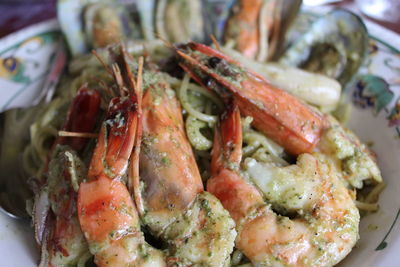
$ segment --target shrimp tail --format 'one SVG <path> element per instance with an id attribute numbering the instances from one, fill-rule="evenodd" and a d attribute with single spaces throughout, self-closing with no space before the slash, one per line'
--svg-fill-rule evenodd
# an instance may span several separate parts
<path id="1" fill-rule="evenodd" d="M 252 209 L 262 203 L 262 198 L 258 191 L 250 184 L 240 177 L 237 172 L 239 168 L 242 155 L 242 130 L 239 109 L 233 100 L 227 109 L 222 115 L 220 121 L 216 127 L 214 137 L 214 142 L 211 154 L 211 177 L 207 183 L 207 191 L 216 196 L 221 202 L 224 207 L 228 210 L 235 221 L 243 220 Z M 247 200 L 247 196 L 253 196 L 247 201 L 243 201 L 243 198 Z"/>
<path id="2" fill-rule="evenodd" d="M 219 129 L 221 130 L 216 130 L 214 134 L 214 143 L 212 152 L 211 167 L 212 168 L 211 172 L 216 173 L 225 160 L 231 163 L 236 166 L 239 166 L 242 156 L 242 132 L 240 116 L 240 112 L 238 106 L 233 99 L 225 111 L 222 115 L 219 124 Z"/>

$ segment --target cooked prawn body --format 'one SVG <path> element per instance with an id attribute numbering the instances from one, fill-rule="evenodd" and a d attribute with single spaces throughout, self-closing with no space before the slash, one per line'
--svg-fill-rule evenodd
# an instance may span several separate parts
<path id="1" fill-rule="evenodd" d="M 89 244 L 90 251 L 95 257 L 95 263 L 99 266 L 165 266 L 165 260 L 163 254 L 146 243 L 140 228 L 140 222 L 135 205 L 125 184 L 121 181 L 122 175 L 126 174 L 129 158 L 136 140 L 138 117 L 136 100 L 133 96 L 115 98 L 111 101 L 109 111 L 101 130 L 97 145 L 93 154 L 86 182 L 81 183 L 78 193 L 78 212 L 80 225 Z"/>
<path id="2" fill-rule="evenodd" d="M 193 79 L 209 89 L 215 91 L 224 99 L 229 102 L 231 98 L 234 98 L 242 114 L 253 118 L 252 126 L 285 148 L 290 154 L 297 155 L 312 152 L 318 143 L 323 132 L 326 127 L 323 115 L 308 106 L 295 97 L 269 83 L 266 79 L 259 75 L 246 69 L 238 63 L 220 52 L 204 45 L 192 42 L 176 50 L 182 61 L 181 66 L 191 75 Z"/>
<path id="3" fill-rule="evenodd" d="M 41 235 L 38 230 L 41 226 L 36 226 L 37 240 L 41 247 L 41 255 L 40 266 L 64 266 L 70 264 L 77 264 L 81 258 L 85 256 L 88 252 L 88 247 L 83 235 L 78 221 L 76 205 L 77 199 L 77 191 L 80 181 L 85 177 L 86 167 L 79 157 L 80 152 L 87 142 L 87 139 L 81 138 L 70 138 L 58 137 L 54 143 L 52 152 L 47 166 L 48 170 L 46 174 L 46 182 L 43 186 L 39 195 L 48 198 L 49 208 L 46 214 L 38 214 L 34 213 L 34 217 L 46 216 L 43 233 Z M 66 122 L 63 128 L 64 131 L 81 132 L 92 132 L 96 120 L 100 105 L 100 94 L 95 90 L 91 90 L 83 86 L 78 92 L 70 106 Z M 36 198 L 35 205 L 40 205 L 40 198 Z M 86 116 L 79 116 L 80 111 L 88 115 Z"/>
<path id="4" fill-rule="evenodd" d="M 159 77 L 157 82 L 148 84 L 143 97 L 143 135 L 139 163 L 140 175 L 135 178 L 135 194 L 142 220 L 152 233 L 168 244 L 167 261 L 168 265 L 187 266 L 224 266 L 228 261 L 233 248 L 236 234 L 234 223 L 229 214 L 215 197 L 204 191 L 202 182 L 191 146 L 186 136 L 180 105 L 169 85 Z"/>
<path id="5" fill-rule="evenodd" d="M 99 266 L 165 266 L 165 259 L 163 253 L 151 247 L 145 240 L 140 228 L 140 223 L 136 207 L 126 186 L 122 181 L 122 177 L 127 174 L 129 160 L 134 146 L 139 144 L 139 139 L 135 138 L 140 134 L 139 120 L 140 108 L 141 87 L 136 85 L 126 60 L 123 48 L 121 48 L 120 54 L 115 55 L 115 59 L 118 65 L 113 65 L 115 79 L 122 92 L 129 90 L 129 94 L 120 96 L 112 99 L 109 106 L 106 118 L 102 125 L 97 144 L 93 153 L 86 180 L 79 185 L 77 208 L 80 225 L 89 246 L 90 251 L 95 257 L 95 263 Z M 121 76 L 121 71 L 125 76 Z"/>
<path id="6" fill-rule="evenodd" d="M 224 36 L 225 41 L 233 38 L 236 42 L 236 46 L 235 48 L 246 56 L 250 58 L 255 58 L 259 49 L 259 37 L 260 33 L 258 27 L 258 23 L 259 11 L 263 3 L 263 0 L 248 0 L 246 1 L 238 1 L 238 5 L 233 11 L 233 15 L 229 19 L 226 26 Z M 271 21 L 265 21 L 266 24 L 269 25 Z"/>
<path id="7" fill-rule="evenodd" d="M 359 213 L 347 189 L 340 180 L 340 175 L 321 154 L 303 154 L 299 156 L 296 165 L 286 166 L 271 164 L 260 163 L 253 159 L 249 158 L 245 161 L 246 170 L 241 169 L 241 135 L 240 114 L 238 108 L 234 105 L 222 117 L 220 126 L 216 129 L 212 154 L 212 177 L 208 182 L 207 187 L 208 191 L 217 196 L 236 222 L 236 227 L 238 234 L 236 241 L 236 247 L 244 253 L 252 262 L 256 266 L 332 266 L 345 257 L 351 250 L 358 238 Z M 290 214 L 293 218 L 278 214 L 274 211 L 280 211 L 284 214 Z"/>
<path id="8" fill-rule="evenodd" d="M 95 180 L 82 184 L 79 191 L 79 203 L 78 207 L 80 223 L 86 238 L 88 240 L 91 253 L 95 256 L 95 263 L 99 266 L 166 266 L 163 253 L 153 248 L 147 244 L 141 231 L 138 215 L 135 206 L 125 185 L 120 181 L 101 175 Z"/>
<path id="9" fill-rule="evenodd" d="M 44 190 L 48 191 L 48 195 L 50 204 L 51 211 L 48 215 L 45 233 L 42 243 L 41 266 L 63 266 L 67 264 L 76 264 L 83 255 L 88 252 L 88 247 L 81 230 L 77 217 L 76 202 L 77 194 L 72 184 L 72 180 L 75 175 L 77 181 L 85 176 L 85 167 L 74 151 L 69 146 L 56 146 L 53 159 L 49 163 L 48 183 Z"/>
<path id="10" fill-rule="evenodd" d="M 166 83 L 161 82 L 150 85 L 145 92 L 143 98 L 143 133 L 140 157 L 139 161 L 140 179 L 144 187 L 141 192 L 137 192 L 141 210 L 146 210 L 146 218 L 153 217 L 149 222 L 156 220 L 168 225 L 169 224 L 166 220 L 175 218 L 191 205 L 198 194 L 203 191 L 203 186 L 193 152 L 186 136 L 180 105 L 173 92 Z M 158 227 L 154 225 L 152 228 Z"/>

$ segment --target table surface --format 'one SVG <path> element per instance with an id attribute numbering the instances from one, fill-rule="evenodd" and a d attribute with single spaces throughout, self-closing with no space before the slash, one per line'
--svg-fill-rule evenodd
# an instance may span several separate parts
<path id="1" fill-rule="evenodd" d="M 52 18 L 56 17 L 56 0 L 29 0 L 31 1 L 25 0 L 0 0 L 0 37 L 4 36 L 12 32 L 32 24 Z M 400 34 L 400 22 L 389 22 L 379 21 L 366 16 L 359 11 L 352 0 L 345 0 L 335 4 L 331 4 L 331 6 L 336 6 L 349 9 L 356 13 L 365 19 L 370 20 L 395 32 Z"/>
<path id="2" fill-rule="evenodd" d="M 1 37 L 18 30 L 30 25 L 56 17 L 56 9 L 55 0 L 27 1 L 20 1 L 0 0 L 0 37 Z"/>

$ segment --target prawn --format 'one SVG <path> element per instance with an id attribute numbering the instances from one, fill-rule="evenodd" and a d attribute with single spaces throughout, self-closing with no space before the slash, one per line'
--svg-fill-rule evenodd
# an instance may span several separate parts
<path id="1" fill-rule="evenodd" d="M 121 92 L 121 96 L 111 99 L 106 118 L 102 125 L 97 143 L 93 153 L 88 172 L 87 177 L 79 186 L 77 206 L 79 222 L 85 237 L 89 245 L 90 252 L 95 256 L 95 263 L 99 266 L 165 266 L 164 254 L 150 246 L 145 240 L 140 228 L 140 222 L 135 205 L 126 186 L 122 180 L 122 176 L 126 175 L 130 156 L 134 146 L 139 144 L 137 137 L 140 133 L 139 120 L 140 108 L 141 86 L 133 81 L 133 76 L 125 59 L 125 50 L 121 48 L 121 56 L 117 58 L 113 69 L 116 82 Z M 130 91 L 125 95 L 126 90 Z"/>
<path id="2" fill-rule="evenodd" d="M 174 92 L 160 74 L 153 73 L 152 77 L 157 77 L 151 82 L 145 82 L 147 86 L 143 98 L 143 112 L 142 117 L 143 135 L 139 160 L 139 170 L 133 170 L 134 186 L 135 197 L 139 213 L 144 223 L 153 234 L 168 244 L 167 261 L 168 266 L 224 266 L 229 260 L 229 256 L 233 249 L 236 235 L 234 223 L 217 198 L 207 192 L 204 192 L 203 185 L 193 152 L 185 132 L 181 108 Z"/>
<path id="3" fill-rule="evenodd" d="M 47 166 L 46 182 L 35 199 L 33 218 L 35 225 L 35 236 L 37 241 L 41 248 L 41 255 L 40 266 L 57 266 L 77 263 L 88 254 L 88 247 L 81 230 L 79 224 L 77 217 L 76 204 L 78 183 L 84 176 L 86 167 L 79 157 L 88 139 L 76 137 L 70 138 L 59 136 L 55 141 L 53 147 Z M 93 129 L 96 121 L 100 106 L 100 95 L 97 90 L 92 90 L 82 86 L 70 106 L 66 122 L 63 128 L 64 131 L 79 133 L 90 133 Z"/>
<path id="4" fill-rule="evenodd" d="M 253 117 L 252 126 L 263 133 L 282 146 L 290 153 L 296 155 L 313 151 L 319 142 L 323 132 L 326 127 L 324 116 L 317 111 L 311 108 L 292 95 L 272 85 L 263 77 L 242 67 L 241 65 L 220 52 L 202 44 L 192 42 L 175 49 L 177 53 L 182 59 L 181 67 L 187 72 L 198 82 L 204 86 L 217 92 L 221 97 L 227 101 L 231 98 L 234 97 L 243 115 Z"/>
<path id="5" fill-rule="evenodd" d="M 347 255 L 355 244 L 358 238 L 359 212 L 348 190 L 340 180 L 340 173 L 336 172 L 323 155 L 318 153 L 310 154 L 306 153 L 299 156 L 296 165 L 282 166 L 275 164 L 263 164 L 249 157 L 244 163 L 245 169 L 241 167 L 241 146 L 242 138 L 240 114 L 238 107 L 233 103 L 222 116 L 218 127 L 215 132 L 211 163 L 211 176 L 207 184 L 207 190 L 219 199 L 235 221 L 238 234 L 236 241 L 236 247 L 246 255 L 255 266 L 331 266 L 337 263 Z M 281 211 L 282 215 L 277 214 L 276 210 Z"/>

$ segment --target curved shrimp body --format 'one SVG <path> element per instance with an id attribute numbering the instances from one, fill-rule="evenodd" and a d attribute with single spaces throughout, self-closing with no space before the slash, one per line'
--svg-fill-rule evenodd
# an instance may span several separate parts
<path id="1" fill-rule="evenodd" d="M 136 95 L 127 97 L 112 98 L 107 117 L 102 126 L 97 145 L 93 154 L 86 181 L 80 184 L 78 195 L 78 212 L 80 225 L 88 242 L 91 253 L 95 255 L 95 263 L 100 266 L 164 266 L 164 259 L 162 253 L 154 249 L 147 244 L 141 231 L 137 212 L 128 190 L 121 180 L 127 169 L 129 158 L 136 141 L 138 118 Z"/>
<path id="2" fill-rule="evenodd" d="M 238 109 L 234 104 L 228 112 L 223 115 L 220 126 L 216 131 L 212 153 L 212 177 L 208 182 L 207 187 L 208 191 L 218 197 L 235 220 L 238 233 L 235 246 L 244 253 L 252 262 L 256 266 L 331 266 L 337 263 L 349 253 L 358 238 L 359 213 L 346 187 L 341 183 L 340 176 L 328 162 L 322 154 L 300 154 L 296 165 L 284 166 L 260 163 L 253 159 L 247 158 L 244 163 L 246 169 L 240 169 L 241 157 L 241 135 L 240 114 Z M 276 211 L 294 216 L 294 219 L 276 213 Z"/>
<path id="3" fill-rule="evenodd" d="M 113 74 L 122 96 L 111 99 L 106 118 L 102 124 L 97 143 L 92 156 L 86 180 L 79 185 L 77 207 L 80 226 L 89 245 L 90 252 L 95 256 L 95 263 L 99 266 L 165 266 L 165 259 L 163 253 L 153 248 L 147 244 L 141 231 L 137 210 L 128 190 L 122 180 L 127 173 L 129 160 L 134 146 L 138 147 L 140 139 L 136 137 L 140 136 L 139 118 L 140 114 L 141 86 L 133 80 L 133 75 L 129 67 L 126 53 L 122 46 L 119 52 L 112 53 L 112 60 L 117 63 L 112 65 Z"/>
<path id="4" fill-rule="evenodd" d="M 196 43 L 189 43 L 181 49 L 177 49 L 177 53 L 182 59 L 181 66 L 198 82 L 212 90 L 214 90 L 220 95 L 227 100 L 234 97 L 241 111 L 244 115 L 253 117 L 253 126 L 284 147 L 290 153 L 296 155 L 313 151 L 320 139 L 322 132 L 325 127 L 325 122 L 322 116 L 314 110 L 293 96 L 280 89 L 273 86 L 264 78 L 259 75 L 245 69 L 239 64 L 218 51 L 204 45 Z"/>
<path id="5" fill-rule="evenodd" d="M 86 169 L 84 164 L 80 159 L 78 155 L 87 142 L 87 138 L 72 138 L 58 137 L 55 143 L 51 158 L 49 162 L 46 185 L 42 189 L 40 195 L 46 195 L 50 206 L 42 236 L 38 240 L 41 245 L 41 261 L 40 266 L 64 266 L 70 264 L 75 264 L 88 253 L 88 247 L 80 228 L 77 216 L 76 204 L 78 185 L 85 175 Z M 63 128 L 65 131 L 80 132 L 88 133 L 93 130 L 97 117 L 100 106 L 100 94 L 95 90 L 90 90 L 84 87 L 79 90 L 70 107 L 66 123 Z M 44 216 L 44 214 L 36 213 L 33 216 Z M 37 230 L 39 226 L 35 226 L 36 228 L 36 233 L 41 232 Z M 35 206 L 40 204 L 37 199 Z M 86 114 L 83 116 L 78 113 Z"/>
<path id="6" fill-rule="evenodd" d="M 165 261 L 164 256 L 161 252 L 154 249 L 145 242 L 143 234 L 140 229 L 140 225 L 138 215 L 135 206 L 125 185 L 120 181 L 116 179 L 111 179 L 105 175 L 101 175 L 95 180 L 80 185 L 78 203 L 79 221 L 86 238 L 89 244 L 90 251 L 95 257 L 95 263 L 99 266 L 165 266 Z"/>
<path id="7" fill-rule="evenodd" d="M 135 197 L 142 220 L 152 233 L 162 239 L 168 246 L 167 264 L 171 266 L 222 266 L 229 260 L 229 256 L 233 249 L 236 234 L 233 220 L 215 197 L 204 191 L 202 182 L 191 147 L 185 133 L 181 107 L 169 85 L 159 77 L 158 81 L 149 83 L 143 98 L 143 112 L 142 116 L 143 132 L 139 163 L 140 175 L 134 177 L 135 191 Z"/>
<path id="8" fill-rule="evenodd" d="M 139 163 L 140 177 L 144 187 L 138 196 L 138 205 L 143 212 L 145 209 L 147 214 L 155 219 L 162 221 L 175 218 L 191 205 L 197 194 L 203 191 L 203 185 L 191 147 L 186 136 L 180 105 L 173 92 L 166 83 L 159 82 L 150 85 L 145 92 L 143 98 L 143 117 L 142 122 L 143 132 Z"/>

